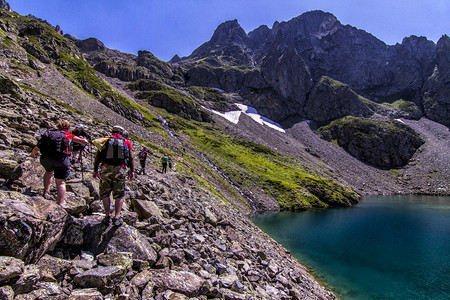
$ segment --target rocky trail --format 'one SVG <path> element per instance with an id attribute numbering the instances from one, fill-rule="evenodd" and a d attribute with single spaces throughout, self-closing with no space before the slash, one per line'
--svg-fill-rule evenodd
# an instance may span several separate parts
<path id="1" fill-rule="evenodd" d="M 124 223 L 121 227 L 102 222 L 104 214 L 98 194 L 98 182 L 91 177 L 92 156 L 88 151 L 83 160 L 84 165 L 75 164 L 72 176 L 68 179 L 66 201 L 61 208 L 53 201 L 41 198 L 43 169 L 38 160 L 26 157 L 40 135 L 39 126 L 50 127 L 63 113 L 71 124 L 81 123 L 90 124 L 88 119 L 72 113 L 59 104 L 50 104 L 47 100 L 26 91 L 22 91 L 21 99 L 12 101 L 9 95 L 2 95 L 1 107 L 0 170 L 2 176 L 0 197 L 0 298 L 5 299 L 335 299 L 334 295 L 318 283 L 290 253 L 256 227 L 244 216 L 242 203 L 234 205 L 217 198 L 207 188 L 198 186 L 196 181 L 177 172 L 176 167 L 167 174 L 160 174 L 157 152 L 149 157 L 147 175 L 138 175 L 135 180 L 129 181 L 122 216 Z M 91 126 L 93 136 L 108 135 L 108 125 Z M 141 147 L 133 141 L 135 149 Z"/>

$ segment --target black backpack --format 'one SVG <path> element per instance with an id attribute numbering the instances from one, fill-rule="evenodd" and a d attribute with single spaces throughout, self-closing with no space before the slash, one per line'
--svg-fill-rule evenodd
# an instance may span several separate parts
<path id="1" fill-rule="evenodd" d="M 55 157 L 62 156 L 67 156 L 69 153 L 69 149 L 70 139 L 65 138 L 66 134 L 64 131 L 58 130 L 47 130 L 40 138 L 37 145 L 42 155 Z"/>
<path id="2" fill-rule="evenodd" d="M 141 151 L 138 155 L 138 156 L 140 160 L 144 160 L 147 156 L 147 152 L 143 150 L 144 151 Z"/>
<path id="3" fill-rule="evenodd" d="M 117 165 L 128 164 L 128 160 L 130 156 L 130 151 L 129 147 L 125 143 L 125 138 L 118 138 L 110 137 L 104 145 L 101 151 L 100 156 L 101 161 L 109 165 Z"/>

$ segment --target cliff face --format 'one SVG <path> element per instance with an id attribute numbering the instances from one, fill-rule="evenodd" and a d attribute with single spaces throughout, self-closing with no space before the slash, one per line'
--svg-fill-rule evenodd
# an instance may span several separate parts
<path id="1" fill-rule="evenodd" d="M 446 35 L 441 37 L 437 45 L 437 63 L 433 73 L 428 80 L 427 83 L 423 100 L 424 109 L 427 116 L 431 119 L 440 122 L 445 125 L 450 126 L 450 50 L 450 38 Z"/>

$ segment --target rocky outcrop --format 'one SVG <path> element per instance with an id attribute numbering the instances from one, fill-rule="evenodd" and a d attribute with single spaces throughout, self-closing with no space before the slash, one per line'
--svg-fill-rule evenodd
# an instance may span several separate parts
<path id="1" fill-rule="evenodd" d="M 206 42 L 195 50 L 193 52 L 190 56 L 185 58 L 190 60 L 213 56 L 217 57 L 224 56 L 224 60 L 231 65 L 251 65 L 252 61 L 251 57 L 252 53 L 252 42 L 240 25 L 237 20 L 230 20 L 232 21 L 227 21 L 219 25 L 215 31 L 210 41 Z"/>
<path id="2" fill-rule="evenodd" d="M 283 103 L 279 106 L 284 108 L 277 116 L 273 110 L 267 117 L 276 120 L 281 120 L 286 118 L 295 113 L 299 115 L 303 115 L 302 109 L 306 100 L 307 95 L 310 91 L 312 86 L 312 80 L 308 69 L 302 58 L 298 54 L 296 50 L 283 42 L 284 38 L 282 32 L 280 31 L 275 41 L 272 45 L 267 55 L 263 60 L 261 66 L 261 73 L 267 85 L 271 87 L 284 99 Z"/>
<path id="3" fill-rule="evenodd" d="M 10 7 L 9 3 L 4 0 L 0 0 L 0 9 L 7 10 L 7 11 L 11 11 L 11 7 Z"/>
<path id="4" fill-rule="evenodd" d="M 374 113 L 369 106 L 368 101 L 364 99 L 353 91 L 351 90 L 349 86 L 341 83 L 328 77 L 324 76 L 317 84 L 312 91 L 307 100 L 304 107 L 305 116 L 309 119 L 321 123 L 327 122 L 350 115 L 368 117 Z"/>
<path id="5" fill-rule="evenodd" d="M 425 141 L 413 130 L 408 126 L 399 121 L 393 120 L 387 121 L 366 119 L 358 117 L 349 117 L 332 122 L 330 125 L 318 129 L 318 134 L 327 141 L 336 141 L 338 145 L 342 147 L 353 156 L 366 163 L 382 168 L 388 169 L 401 167 L 407 164 L 409 160 L 416 151 Z"/>
<path id="6" fill-rule="evenodd" d="M 450 126 L 450 39 L 446 34 L 438 40 L 436 51 L 437 63 L 433 75 L 428 79 L 427 84 L 426 91 L 424 95 L 423 103 L 425 114 L 429 119 L 434 120 L 447 126 Z"/>

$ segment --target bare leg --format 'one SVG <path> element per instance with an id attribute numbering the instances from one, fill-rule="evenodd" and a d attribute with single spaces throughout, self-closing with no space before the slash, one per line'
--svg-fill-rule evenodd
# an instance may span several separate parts
<path id="1" fill-rule="evenodd" d="M 57 203 L 62 206 L 62 205 L 65 200 L 66 191 L 66 187 L 65 180 L 61 179 L 55 179 L 55 181 L 57 188 Z"/>
<path id="2" fill-rule="evenodd" d="M 103 204 L 105 212 L 105 216 L 108 217 L 109 217 L 110 213 L 110 198 L 108 197 L 106 197 L 102 199 Z"/>
<path id="3" fill-rule="evenodd" d="M 44 174 L 43 178 L 44 190 L 44 194 L 49 194 L 50 192 L 50 186 L 52 182 L 53 175 L 53 171 L 51 172 L 47 172 L 47 170 Z"/>
<path id="4" fill-rule="evenodd" d="M 115 199 L 115 218 L 119 218 L 120 214 L 123 204 L 123 198 L 119 198 L 121 199 Z"/>

